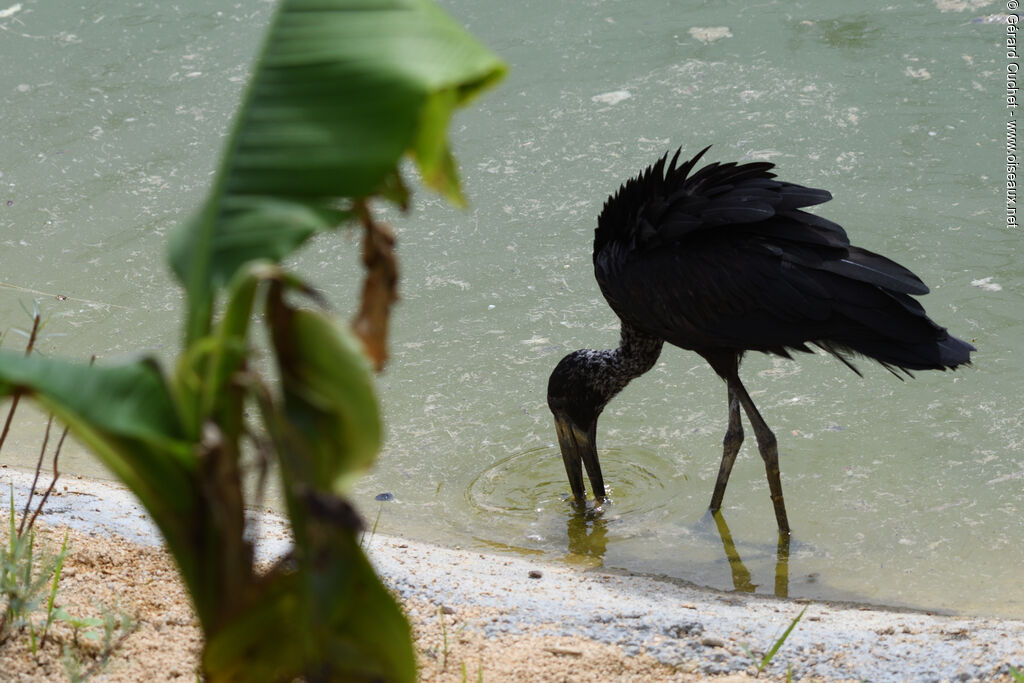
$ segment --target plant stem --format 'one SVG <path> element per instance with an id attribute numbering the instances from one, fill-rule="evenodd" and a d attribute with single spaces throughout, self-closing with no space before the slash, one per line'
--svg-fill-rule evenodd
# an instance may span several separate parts
<path id="1" fill-rule="evenodd" d="M 2 432 L 0 432 L 0 449 L 1 449 L 8 435 L 12 421 L 20 399 L 24 392 L 20 391 L 12 392 L 12 399 L 11 404 Z M 38 333 L 41 322 L 41 317 L 37 309 L 33 316 L 33 325 L 28 340 L 25 352 L 26 356 L 30 355 L 33 349 Z"/>
<path id="2" fill-rule="evenodd" d="M 29 512 L 31 502 L 35 492 L 49 439 L 53 418 L 52 413 L 48 419 L 43 439 L 34 473 L 33 479 L 27 495 L 18 530 L 18 536 L 23 535 Z"/>
<path id="3" fill-rule="evenodd" d="M 42 635 L 40 641 L 40 648 L 44 647 L 50 626 L 51 626 L 55 616 L 54 612 L 56 595 L 58 591 L 60 577 L 62 572 L 64 562 L 67 552 L 69 532 L 66 528 L 64 538 L 61 550 L 58 556 L 50 593 L 47 603 L 47 610 L 46 619 Z"/>
<path id="4" fill-rule="evenodd" d="M 443 642 L 443 655 L 442 670 L 447 670 L 447 661 L 449 652 L 447 634 L 444 611 L 444 607 L 439 607 L 439 615 L 441 623 Z"/>
<path id="5" fill-rule="evenodd" d="M 53 475 L 50 484 L 33 513 L 31 518 L 28 523 L 28 528 L 32 529 L 35 521 L 56 485 L 59 476 L 58 465 L 58 461 L 61 450 L 69 429 L 65 427 L 55 449 L 53 457 Z"/>

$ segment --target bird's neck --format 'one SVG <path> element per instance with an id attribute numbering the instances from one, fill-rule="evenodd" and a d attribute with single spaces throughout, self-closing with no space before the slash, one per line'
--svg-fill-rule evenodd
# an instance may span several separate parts
<path id="1" fill-rule="evenodd" d="M 616 349 L 591 352 L 591 381 L 600 392 L 609 400 L 621 391 L 630 381 L 651 369 L 659 358 L 663 345 L 663 340 L 643 334 L 623 321 L 620 336 L 620 346 Z"/>
<path id="2" fill-rule="evenodd" d="M 655 364 L 660 356 L 664 343 L 662 339 L 649 336 L 623 322 L 621 327 L 619 348 L 614 351 L 622 372 L 629 377 L 629 381 L 649 371 Z"/>

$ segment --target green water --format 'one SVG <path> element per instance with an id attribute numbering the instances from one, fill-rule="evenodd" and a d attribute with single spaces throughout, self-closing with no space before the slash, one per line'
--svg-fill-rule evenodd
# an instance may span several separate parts
<path id="1" fill-rule="evenodd" d="M 922 373 L 906 383 L 865 362 L 863 380 L 826 356 L 793 362 L 750 355 L 741 374 L 780 443 L 783 483 L 794 533 L 786 587 L 789 594 L 1024 617 L 1024 429 L 1019 392 L 1024 380 L 1020 247 L 1024 234 L 1006 229 L 1003 209 L 1005 25 L 971 20 L 1005 9 L 999 3 L 693 2 L 596 0 L 570 3 L 448 0 L 442 5 L 512 65 L 508 80 L 455 120 L 451 133 L 472 207 L 464 213 L 421 191 L 409 216 L 394 217 L 402 259 L 402 301 L 394 316 L 391 365 L 378 383 L 389 429 L 386 448 L 355 498 L 380 531 L 467 547 L 512 550 L 580 564 L 663 574 L 729 590 L 737 584 L 714 524 L 705 515 L 717 471 L 726 419 L 725 387 L 698 356 L 673 349 L 610 405 L 599 423 L 599 446 L 614 501 L 594 520 L 573 517 L 544 394 L 548 373 L 561 356 L 575 348 L 615 346 L 618 324 L 594 283 L 589 253 L 596 216 L 608 192 L 670 148 L 691 153 L 713 142 L 709 160 L 768 159 L 785 179 L 831 190 L 836 198 L 819 211 L 847 228 L 856 243 L 891 256 L 919 273 L 933 290 L 923 301 L 933 317 L 979 347 L 975 367 L 953 373 Z M 165 234 L 200 202 L 272 5 L 265 2 L 79 3 L 71 7 L 31 0 L 0 24 L 0 102 L 4 113 L 0 174 L 0 322 L 25 326 L 23 306 L 37 298 L 50 319 L 46 352 L 110 359 L 144 349 L 169 359 L 177 343 L 181 295 L 163 266 Z M 775 521 L 750 430 L 725 498 L 724 512 L 738 552 L 759 592 L 777 591 Z M 358 292 L 357 243 L 337 235 L 313 242 L 294 263 L 345 313 Z M 2 459 L 22 466 L 34 456 L 40 424 L 25 420 Z M 84 453 L 68 453 L 65 467 L 92 475 L 98 469 Z"/>

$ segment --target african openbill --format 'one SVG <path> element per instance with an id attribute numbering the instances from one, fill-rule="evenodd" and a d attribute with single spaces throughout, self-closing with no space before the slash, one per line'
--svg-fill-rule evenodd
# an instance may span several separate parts
<path id="1" fill-rule="evenodd" d="M 582 462 L 596 498 L 605 498 L 605 489 L 596 448 L 596 422 L 605 405 L 631 381 L 653 367 L 665 342 L 699 353 L 727 384 L 729 416 L 721 464 L 710 507 L 719 511 L 728 479 L 743 438 L 740 405 L 753 428 L 764 463 L 779 530 L 788 535 L 789 529 L 780 480 L 776 439 L 759 413 L 737 373 L 744 353 L 753 350 L 789 358 L 792 351 L 812 352 L 808 344 L 822 348 L 859 374 L 851 359 L 857 355 L 872 357 L 891 372 L 953 368 L 969 362 L 974 346 L 955 337 L 929 319 L 913 295 L 925 295 L 929 290 L 913 272 L 881 255 L 851 245 L 842 226 L 800 209 L 831 200 L 830 192 L 775 180 L 772 163 L 712 163 L 689 175 L 707 148 L 677 167 L 680 150 L 667 162 L 667 154 L 619 188 L 604 204 L 595 233 L 593 259 L 596 279 L 606 300 L 621 320 L 620 347 L 612 350 L 579 350 L 561 359 L 549 378 L 548 399 L 572 491 L 578 503 L 585 501 Z"/>

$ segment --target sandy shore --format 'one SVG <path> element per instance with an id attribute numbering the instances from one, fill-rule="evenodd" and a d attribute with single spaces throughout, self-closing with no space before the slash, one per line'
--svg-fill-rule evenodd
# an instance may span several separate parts
<path id="1" fill-rule="evenodd" d="M 1024 670 L 1024 621 L 934 615 L 839 603 L 795 601 L 709 590 L 658 578 L 587 571 L 510 556 L 438 547 L 404 539 L 376 536 L 369 542 L 369 554 L 381 574 L 403 602 L 416 631 L 423 680 L 464 680 L 477 680 L 478 672 L 487 680 L 689 680 L 724 677 L 742 680 L 755 673 L 747 649 L 757 652 L 767 649 L 805 606 L 807 611 L 765 673 L 782 679 L 790 669 L 797 680 L 958 681 L 1004 679 L 1010 665 Z M 48 528 L 70 527 L 80 545 L 93 546 L 97 539 L 115 539 L 119 553 L 130 553 L 134 545 L 147 562 L 161 554 L 159 537 L 146 514 L 127 491 L 108 482 L 63 478 L 40 519 Z M 256 527 L 258 556 L 269 561 L 289 548 L 286 523 L 274 514 L 263 514 Z M 0 491 L 14 484 L 16 505 L 20 505 L 32 481 L 29 474 L 4 467 L 0 472 Z M 194 630 L 183 636 L 194 658 L 198 642 L 192 617 L 183 620 Z M 190 612 L 186 603 L 162 607 L 177 617 Z M 152 619 L 166 627 L 167 618 L 162 611 Z"/>

